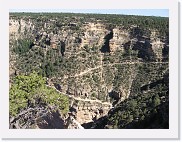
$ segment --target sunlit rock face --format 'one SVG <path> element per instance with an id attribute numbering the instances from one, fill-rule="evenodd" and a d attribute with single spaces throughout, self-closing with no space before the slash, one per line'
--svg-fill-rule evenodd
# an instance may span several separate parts
<path id="1" fill-rule="evenodd" d="M 10 47 L 10 83 L 14 76 L 21 74 L 27 74 L 33 71 L 37 71 L 43 76 L 47 78 L 47 85 L 68 96 L 70 100 L 70 105 L 69 116 L 73 117 L 75 121 L 81 124 L 93 123 L 99 121 L 108 116 L 118 107 L 122 109 L 127 109 L 131 103 L 126 101 L 133 97 L 134 99 L 141 98 L 145 93 L 149 99 L 154 100 L 155 96 L 151 98 L 148 96 L 158 93 L 160 98 L 167 98 L 159 93 L 167 83 L 163 80 L 168 71 L 169 40 L 167 35 L 161 35 L 161 29 L 154 25 L 140 25 L 152 17 L 138 17 L 132 16 L 128 19 L 121 16 L 116 17 L 114 15 L 106 16 L 78 14 L 68 15 L 61 14 L 55 15 L 48 14 L 38 15 L 17 15 L 12 13 L 10 16 L 9 25 Z M 16 45 L 20 45 L 20 41 L 27 43 L 23 40 L 29 40 L 28 47 L 23 54 L 20 54 L 21 49 L 15 52 Z M 130 120 L 131 122 L 141 118 L 135 116 L 134 110 L 130 113 L 126 114 L 118 112 L 118 116 L 122 115 L 124 119 L 128 119 L 131 114 Z M 69 125 L 70 119 L 67 115 L 64 119 L 64 127 L 75 128 L 79 127 L 74 123 Z M 110 128 L 112 124 L 109 125 L 102 128 Z M 135 19 L 141 19 L 140 23 Z M 145 110 L 140 109 L 139 113 Z M 150 21 L 155 21 L 154 16 L 153 19 Z M 127 105 L 121 103 L 124 101 Z M 120 20 L 119 23 L 116 19 Z"/>

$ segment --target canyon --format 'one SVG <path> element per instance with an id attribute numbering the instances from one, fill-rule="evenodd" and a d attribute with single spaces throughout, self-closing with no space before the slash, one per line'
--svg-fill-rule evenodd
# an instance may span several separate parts
<path id="1" fill-rule="evenodd" d="M 168 18 L 131 16 L 115 15 L 74 14 L 62 13 L 51 14 L 43 13 L 10 13 L 9 25 L 10 71 L 10 84 L 13 84 L 13 78 L 22 74 L 26 75 L 34 71 L 38 72 L 38 74 L 46 78 L 46 86 L 55 90 L 59 93 L 69 98 L 69 110 L 65 116 L 59 115 L 64 121 L 65 128 L 69 128 L 73 129 L 78 128 L 126 128 L 131 123 L 137 123 L 140 119 L 144 120 L 144 118 L 153 113 L 154 109 L 158 112 L 162 110 L 160 106 L 167 105 L 168 93 L 168 86 L 169 64 L 168 57 L 169 53 Z M 129 104 L 134 100 L 137 100 L 138 108 L 133 103 L 135 109 L 139 109 L 139 114 L 135 114 L 136 110 L 131 108 L 128 113 Z M 123 117 L 126 121 L 117 122 L 117 116 L 124 115 Z M 154 108 L 152 104 L 156 98 L 160 103 Z M 140 115 L 144 107 L 147 114 Z M 167 122 L 168 115 L 164 115 Z M 147 20 L 151 21 L 151 25 L 148 24 Z M 158 26 L 157 22 L 164 25 Z M 115 19 L 119 19 L 121 21 L 114 20 Z M 99 124 L 103 124 L 101 127 Z"/>

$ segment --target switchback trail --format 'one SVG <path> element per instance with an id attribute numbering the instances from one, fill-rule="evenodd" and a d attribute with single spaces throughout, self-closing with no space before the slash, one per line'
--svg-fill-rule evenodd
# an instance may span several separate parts
<path id="1" fill-rule="evenodd" d="M 47 86 L 52 88 L 56 90 L 58 93 L 68 96 L 68 97 L 78 101 L 90 102 L 94 102 L 99 103 L 103 105 L 109 105 L 107 106 L 112 107 L 112 104 L 108 102 L 103 102 L 97 99 L 94 100 L 90 99 L 83 99 L 79 97 L 76 97 L 72 95 L 69 95 L 56 89 L 55 87 L 47 85 Z"/>
<path id="2" fill-rule="evenodd" d="M 119 63 L 107 64 L 103 64 L 102 66 L 102 64 L 93 68 L 90 68 L 84 71 L 79 73 L 80 74 L 75 73 L 77 74 L 69 76 L 68 75 L 63 77 L 64 78 L 58 78 L 60 79 L 64 79 L 62 80 L 69 78 L 70 77 L 71 78 L 75 78 L 80 76 L 84 76 L 83 75 L 93 71 L 100 68 L 109 66 L 118 65 L 125 65 L 140 64 L 168 64 L 168 62 L 138 62 L 140 61 L 136 62 L 138 61 L 134 62 L 132 62 L 126 61 L 128 62 Z"/>

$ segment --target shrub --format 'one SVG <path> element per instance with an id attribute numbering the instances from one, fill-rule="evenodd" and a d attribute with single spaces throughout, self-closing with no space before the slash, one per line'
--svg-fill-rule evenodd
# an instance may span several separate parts
<path id="1" fill-rule="evenodd" d="M 17 43 L 13 50 L 15 53 L 21 55 L 29 51 L 29 50 L 33 44 L 33 42 L 29 39 L 18 39 Z"/>
<path id="2" fill-rule="evenodd" d="M 16 116 L 22 110 L 30 106 L 28 105 L 31 104 L 36 105 L 36 101 L 39 97 L 41 101 L 47 105 L 50 105 L 55 107 L 61 111 L 62 113 L 66 113 L 68 110 L 69 106 L 69 102 L 68 97 L 58 93 L 57 91 L 53 89 L 46 86 L 45 83 L 45 78 L 43 78 L 36 73 L 34 72 L 29 75 L 22 75 L 16 76 L 12 85 L 10 89 L 10 99 L 9 97 L 10 105 L 10 115 Z"/>

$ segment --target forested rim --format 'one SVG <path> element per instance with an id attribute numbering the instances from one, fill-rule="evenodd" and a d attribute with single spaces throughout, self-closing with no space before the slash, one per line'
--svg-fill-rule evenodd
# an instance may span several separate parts
<path id="1" fill-rule="evenodd" d="M 10 61 L 10 91 L 9 96 L 10 108 L 10 128 L 60 128 L 71 128 L 72 121 L 80 123 L 79 128 L 98 129 L 168 129 L 169 127 L 169 28 L 169 18 L 163 17 L 123 15 L 105 14 L 89 14 L 67 13 L 10 13 Z"/>

